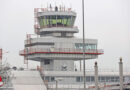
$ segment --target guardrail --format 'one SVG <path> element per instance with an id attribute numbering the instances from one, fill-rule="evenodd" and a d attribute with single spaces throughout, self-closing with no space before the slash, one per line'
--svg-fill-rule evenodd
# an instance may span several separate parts
<path id="1" fill-rule="evenodd" d="M 56 28 L 54 27 L 58 28 L 62 27 L 63 28 L 73 28 L 78 29 L 78 27 L 76 26 L 69 26 L 57 25 L 53 26 L 55 25 L 51 26 L 52 25 L 41 26 L 37 24 L 35 24 L 34 27 L 35 29 L 46 28 Z"/>
<path id="2" fill-rule="evenodd" d="M 52 13 L 52 11 L 57 12 L 72 12 L 72 9 L 70 8 L 66 8 L 62 6 L 58 7 L 53 7 L 41 8 L 34 8 L 34 12 L 36 13 L 39 12 L 47 12 L 51 11 Z M 56 10 L 56 8 L 57 8 L 57 9 Z"/>
<path id="3" fill-rule="evenodd" d="M 24 55 L 38 53 L 47 53 L 50 54 L 48 53 L 52 54 L 50 53 L 55 54 L 83 54 L 83 50 L 82 49 L 68 48 L 30 48 L 22 50 L 19 52 L 20 55 Z M 89 50 L 85 50 L 85 54 L 102 54 L 105 52 L 101 49 L 87 49 Z"/>

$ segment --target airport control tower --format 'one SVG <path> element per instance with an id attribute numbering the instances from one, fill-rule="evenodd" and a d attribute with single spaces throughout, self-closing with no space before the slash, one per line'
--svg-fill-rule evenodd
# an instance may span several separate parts
<path id="1" fill-rule="evenodd" d="M 74 71 L 74 61 L 83 60 L 83 40 L 74 36 L 74 34 L 79 32 L 79 31 L 78 27 L 74 26 L 75 21 L 76 17 L 76 13 L 69 8 L 61 7 L 63 6 L 57 7 L 58 6 L 52 7 L 51 4 L 49 8 L 36 8 L 34 9 L 35 19 L 35 24 L 34 26 L 35 30 L 35 34 L 39 36 L 35 38 L 32 38 L 31 35 L 27 35 L 27 40 L 25 40 L 25 49 L 21 51 L 20 50 L 20 55 L 24 56 L 25 59 L 30 60 L 38 61 L 41 63 L 41 67 L 42 67 L 44 71 Z M 103 54 L 103 50 L 99 49 L 97 49 L 97 42 L 99 42 L 95 39 L 85 39 L 85 59 L 96 59 L 98 56 L 99 55 Z"/>

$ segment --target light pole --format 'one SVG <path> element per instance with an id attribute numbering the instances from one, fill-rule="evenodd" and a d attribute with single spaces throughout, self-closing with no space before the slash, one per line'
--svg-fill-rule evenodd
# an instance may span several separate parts
<path id="1" fill-rule="evenodd" d="M 120 59 L 119 66 L 119 70 L 120 82 L 120 90 L 123 90 L 123 67 L 122 56 Z"/>
<path id="2" fill-rule="evenodd" d="M 82 0 L 82 15 L 83 25 L 82 23 L 83 27 L 82 25 L 83 31 L 83 71 L 84 83 L 84 90 L 86 89 L 86 79 L 85 66 L 85 29 L 84 22 L 85 24 L 84 15 L 84 0 Z"/>
<path id="3" fill-rule="evenodd" d="M 95 89 L 98 90 L 98 66 L 96 61 L 95 63 L 95 67 L 94 65 L 95 73 Z"/>

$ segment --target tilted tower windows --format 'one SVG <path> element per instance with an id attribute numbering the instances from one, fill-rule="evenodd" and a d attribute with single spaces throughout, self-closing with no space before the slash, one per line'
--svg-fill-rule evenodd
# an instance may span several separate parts
<path id="1" fill-rule="evenodd" d="M 77 17 L 73 16 L 71 16 L 65 15 L 67 16 L 63 15 L 51 15 L 49 16 L 45 16 L 39 17 L 39 21 L 40 25 L 41 28 L 48 27 L 67 27 L 75 25 L 74 24 L 75 18 Z"/>

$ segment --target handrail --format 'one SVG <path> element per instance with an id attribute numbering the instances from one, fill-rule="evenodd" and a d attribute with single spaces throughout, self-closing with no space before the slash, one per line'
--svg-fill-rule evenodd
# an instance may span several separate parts
<path id="1" fill-rule="evenodd" d="M 63 26 L 63 25 L 51 26 L 45 25 L 47 26 L 41 26 L 37 24 L 35 24 L 34 27 L 36 29 L 49 28 L 56 28 L 54 27 L 58 28 L 62 27 L 67 28 L 74 28 L 78 29 L 78 27 L 76 26 Z"/>
<path id="2" fill-rule="evenodd" d="M 47 53 L 62 53 L 75 54 L 82 54 L 83 50 L 82 52 L 82 49 L 68 48 L 28 48 L 30 49 L 25 49 L 20 51 L 20 53 L 19 51 L 20 55 L 23 54 L 27 55 L 26 54 L 38 53 L 42 52 Z M 104 53 L 102 49 L 89 49 L 84 51 L 87 53 L 92 53 L 103 54 Z"/>
<path id="3" fill-rule="evenodd" d="M 51 11 L 52 13 L 52 11 L 56 12 L 73 12 L 71 8 L 59 7 L 56 8 L 60 9 L 57 11 L 55 9 L 55 7 L 51 7 L 47 8 L 34 8 L 34 11 L 35 13 L 40 12 L 44 12 Z"/>

